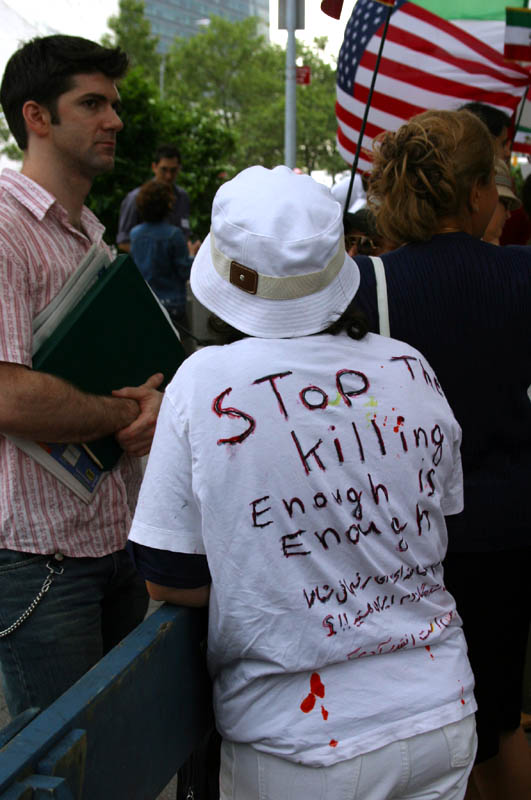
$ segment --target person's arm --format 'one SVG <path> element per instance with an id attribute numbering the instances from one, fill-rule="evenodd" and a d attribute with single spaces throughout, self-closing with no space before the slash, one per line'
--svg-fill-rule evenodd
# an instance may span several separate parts
<path id="1" fill-rule="evenodd" d="M 164 377 L 159 374 L 152 376 L 144 385 L 133 390 L 123 389 L 123 396 L 111 397 L 87 394 L 58 377 L 32 370 L 23 365 L 0 362 L 0 432 L 38 441 L 61 442 L 86 442 L 120 432 L 117 437 L 122 447 L 131 454 L 138 455 L 148 452 L 162 395 L 155 390 Z"/>
<path id="2" fill-rule="evenodd" d="M 181 406 L 177 407 L 172 398 L 173 393 L 180 402 L 188 394 L 178 372 L 165 396 L 160 413 L 152 450 L 144 478 L 127 545 L 127 549 L 139 573 L 146 582 L 147 589 L 153 598 L 179 605 L 204 606 L 208 603 L 212 578 L 202 539 L 202 516 L 192 485 L 192 455 L 188 434 L 188 425 Z"/>
<path id="3" fill-rule="evenodd" d="M 152 376 L 132 395 L 126 390 L 121 397 L 103 396 L 83 392 L 70 383 L 50 374 L 31 369 L 33 298 L 27 265 L 21 261 L 4 235 L 0 240 L 0 432 L 32 440 L 55 442 L 86 442 L 120 432 L 120 444 L 131 454 L 140 455 L 149 451 L 156 416 L 161 403 L 161 396 L 156 390 L 164 377 L 159 374 Z"/>
<path id="4" fill-rule="evenodd" d="M 200 239 L 197 238 L 192 241 L 188 239 L 187 244 L 189 257 L 193 260 L 195 257 L 202 243 Z"/>
<path id="5" fill-rule="evenodd" d="M 136 204 L 136 196 L 137 192 L 133 191 L 128 194 L 121 203 L 117 235 L 116 240 L 118 249 L 126 253 L 130 253 L 130 232 L 133 227 L 139 223 L 140 219 Z"/>
<path id="6" fill-rule="evenodd" d="M 186 240 L 182 232 L 179 228 L 175 228 L 170 241 L 171 253 L 172 262 L 174 266 L 176 275 L 180 280 L 185 281 L 189 280 L 191 267 L 196 253 L 201 243 L 197 241 L 197 246 Z"/>
<path id="7" fill-rule="evenodd" d="M 127 544 L 126 548 L 139 574 L 144 578 L 149 594 L 153 599 L 179 605 L 199 607 L 208 605 L 211 579 L 206 556 L 201 554 L 180 553 L 142 545 L 130 540 Z"/>
<path id="8" fill-rule="evenodd" d="M 207 585 L 192 589 L 181 589 L 170 586 L 159 585 L 146 580 L 146 587 L 151 598 L 155 600 L 167 602 L 176 605 L 192 607 L 204 607 L 208 605 L 210 592 L 210 585 Z"/>

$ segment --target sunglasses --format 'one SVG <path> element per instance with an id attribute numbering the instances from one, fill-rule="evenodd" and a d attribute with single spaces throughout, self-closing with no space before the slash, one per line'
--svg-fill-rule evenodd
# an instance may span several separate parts
<path id="1" fill-rule="evenodd" d="M 358 253 L 368 255 L 374 251 L 375 247 L 374 241 L 369 237 L 361 235 L 348 235 L 345 237 L 346 249 L 349 250 L 355 245 Z"/>

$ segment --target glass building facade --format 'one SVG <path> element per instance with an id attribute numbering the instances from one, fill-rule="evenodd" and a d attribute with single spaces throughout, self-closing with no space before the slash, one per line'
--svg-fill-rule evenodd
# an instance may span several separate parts
<path id="1" fill-rule="evenodd" d="M 259 19 L 259 32 L 268 38 L 269 32 L 269 0 L 145 0 L 145 15 L 151 25 L 152 34 L 159 38 L 159 51 L 167 52 L 176 36 L 190 37 L 199 32 L 202 25 L 207 25 L 210 16 L 219 16 L 232 21 L 237 21 L 253 15 Z"/>

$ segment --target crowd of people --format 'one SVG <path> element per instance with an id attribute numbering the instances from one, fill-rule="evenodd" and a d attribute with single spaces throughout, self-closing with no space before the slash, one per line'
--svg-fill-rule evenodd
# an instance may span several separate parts
<path id="1" fill-rule="evenodd" d="M 531 250 L 503 240 L 513 212 L 523 214 L 517 235 L 525 238 L 528 185 L 519 199 L 507 163 L 510 153 L 509 118 L 476 102 L 455 111 L 427 111 L 376 140 L 372 173 L 364 179 L 367 204 L 351 213 L 326 188 L 286 167 L 251 166 L 221 186 L 213 201 L 211 231 L 202 243 L 191 241 L 189 198 L 175 182 L 182 162 L 178 150 L 165 145 L 153 156 L 153 178 L 125 196 L 120 212 L 117 246 L 130 255 L 175 322 L 186 331 L 185 286 L 189 276 L 194 297 L 210 312 L 219 345 L 203 348 L 186 359 L 162 396 L 160 373 L 106 397 L 88 394 L 58 377 L 32 370 L 34 318 L 52 302 L 91 247 L 106 250 L 102 226 L 84 204 L 94 177 L 112 168 L 120 128 L 118 82 L 128 66 L 124 52 L 75 37 L 56 35 L 33 40 L 13 54 L 2 78 L 0 97 L 6 120 L 24 155 L 21 171 L 3 170 L 0 185 L 0 673 L 10 713 L 47 706 L 143 619 L 149 597 L 184 606 L 209 606 L 208 653 L 217 728 L 222 738 L 219 789 L 222 800 L 431 800 L 526 800 L 531 794 L 530 752 L 520 722 L 523 671 L 529 627 L 531 424 Z M 113 433 L 125 453 L 87 505 L 19 447 L 14 438 L 46 442 L 84 442 Z M 142 456 L 151 452 L 137 502 Z"/>

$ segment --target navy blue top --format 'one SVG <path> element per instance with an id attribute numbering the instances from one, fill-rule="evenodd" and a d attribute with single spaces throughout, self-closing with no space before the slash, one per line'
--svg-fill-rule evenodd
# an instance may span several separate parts
<path id="1" fill-rule="evenodd" d="M 190 274 L 190 268 L 193 260 L 190 256 L 183 234 L 178 228 L 166 222 L 150 223 L 146 222 L 134 227 L 130 233 L 131 248 L 130 253 L 136 265 L 159 299 L 170 308 L 178 313 L 184 312 L 186 300 L 186 282 Z"/>
<path id="2" fill-rule="evenodd" d="M 196 588 L 210 584 L 211 579 L 206 556 L 201 554 L 190 554 L 180 553 L 148 547 L 128 540 L 126 548 L 136 568 L 143 578 L 159 585 L 170 586 L 176 588 Z"/>
<path id="3" fill-rule="evenodd" d="M 462 453 L 465 482 L 465 511 L 448 519 L 449 550 L 496 550 L 525 546 L 530 543 L 531 519 L 531 405 L 527 392 L 531 382 L 531 247 L 496 247 L 461 232 L 434 236 L 430 242 L 410 244 L 383 255 L 387 284 L 391 336 L 415 346 L 426 356 L 436 373 L 463 431 Z M 356 304 L 369 317 L 371 330 L 379 332 L 374 270 L 369 257 L 355 256 L 362 276 Z"/>

